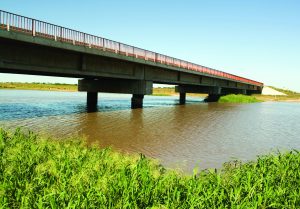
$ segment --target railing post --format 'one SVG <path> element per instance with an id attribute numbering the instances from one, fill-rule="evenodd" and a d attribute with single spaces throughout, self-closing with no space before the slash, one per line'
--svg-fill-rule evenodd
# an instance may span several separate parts
<path id="1" fill-rule="evenodd" d="M 83 41 L 85 47 L 86 45 L 86 40 L 85 33 L 83 33 Z"/>
<path id="2" fill-rule="evenodd" d="M 34 33 L 36 32 L 35 29 L 36 31 L 35 24 L 35 20 L 32 19 L 32 36 L 33 36 L 37 35 Z"/>
<path id="3" fill-rule="evenodd" d="M 7 22 L 6 20 L 7 24 L 7 31 L 11 30 L 10 29 L 10 17 L 7 13 Z"/>
<path id="4" fill-rule="evenodd" d="M 72 31 L 72 34 L 73 38 L 72 36 L 73 41 L 73 45 L 75 45 L 75 33 L 76 32 Z"/>
<path id="5" fill-rule="evenodd" d="M 60 38 L 59 36 L 60 40 L 61 42 L 63 40 L 62 35 L 62 27 L 59 27 L 60 31 Z"/>

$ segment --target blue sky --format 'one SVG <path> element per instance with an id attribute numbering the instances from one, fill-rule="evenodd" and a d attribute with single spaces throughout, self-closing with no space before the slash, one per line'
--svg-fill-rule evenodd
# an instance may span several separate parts
<path id="1" fill-rule="evenodd" d="M 49 1 L 27 0 L 0 0 L 0 9 L 42 20 L 136 46 L 190 61 L 203 65 L 263 82 L 267 85 L 272 85 L 300 91 L 300 0 L 253 0 L 249 1 L 233 0 L 210 0 L 187 0 L 183 1 L 169 0 L 154 0 L 150 1 L 132 0 L 123 1 L 113 0 L 106 1 L 94 0 L 77 1 L 71 0 L 53 0 Z M 76 83 L 77 79 L 68 79 L 64 78 L 0 74 L 0 81 L 30 81 Z"/>

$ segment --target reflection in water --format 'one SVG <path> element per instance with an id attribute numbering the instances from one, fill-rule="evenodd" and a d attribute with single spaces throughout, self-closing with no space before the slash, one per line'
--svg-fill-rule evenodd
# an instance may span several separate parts
<path id="1" fill-rule="evenodd" d="M 172 167 L 179 167 L 189 171 L 196 166 L 203 168 L 219 167 L 225 162 L 234 158 L 245 160 L 254 159 L 256 155 L 265 153 L 275 149 L 288 149 L 293 148 L 300 149 L 300 104 L 292 103 L 262 103 L 242 105 L 232 104 L 202 103 L 200 98 L 189 98 L 190 103 L 182 106 L 178 104 L 178 97 L 145 97 L 145 109 L 130 110 L 130 95 L 121 95 L 99 94 L 99 112 L 91 113 L 85 113 L 85 94 L 77 93 L 27 91 L 4 91 L 0 92 L 0 126 L 11 127 L 21 126 L 29 129 L 52 134 L 59 137 L 75 135 L 85 135 L 90 143 L 97 143 L 103 146 L 111 146 L 116 149 L 125 152 L 140 152 L 150 157 L 161 159 L 163 164 Z"/>

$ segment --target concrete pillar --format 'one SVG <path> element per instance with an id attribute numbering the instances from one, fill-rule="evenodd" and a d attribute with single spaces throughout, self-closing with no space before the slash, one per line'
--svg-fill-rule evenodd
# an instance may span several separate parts
<path id="1" fill-rule="evenodd" d="M 247 95 L 247 90 L 246 89 L 242 89 L 241 92 L 242 93 L 240 94 Z"/>
<path id="2" fill-rule="evenodd" d="M 134 94 L 132 95 L 131 104 L 131 108 L 134 109 L 141 108 L 143 107 L 143 103 L 144 95 L 142 94 Z"/>
<path id="3" fill-rule="evenodd" d="M 87 92 L 87 106 L 89 110 L 96 110 L 97 108 L 98 96 L 98 92 Z"/>
<path id="4" fill-rule="evenodd" d="M 204 101 L 207 102 L 217 102 L 220 98 L 222 95 L 218 94 L 209 94 L 205 99 Z"/>
<path id="5" fill-rule="evenodd" d="M 180 99 L 180 104 L 182 105 L 186 103 L 186 93 L 180 93 L 180 97 L 179 101 Z"/>

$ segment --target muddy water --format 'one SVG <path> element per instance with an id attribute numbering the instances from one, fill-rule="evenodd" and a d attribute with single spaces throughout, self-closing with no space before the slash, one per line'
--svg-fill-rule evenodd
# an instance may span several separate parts
<path id="1" fill-rule="evenodd" d="M 97 143 L 101 146 L 109 146 L 124 152 L 143 153 L 147 156 L 157 158 L 168 167 L 178 167 L 189 172 L 196 166 L 202 169 L 220 167 L 224 162 L 234 159 L 248 160 L 255 159 L 255 155 L 264 154 L 279 149 L 300 149 L 300 103 L 276 103 L 269 102 L 243 105 L 233 104 L 218 104 L 214 103 L 208 104 L 202 102 L 202 98 L 188 98 L 187 105 L 179 106 L 177 97 L 161 97 L 145 96 L 144 109 L 130 110 L 130 95 L 104 94 L 99 94 L 99 100 L 98 113 L 87 113 L 85 102 L 86 95 L 82 93 L 9 90 L 0 90 L 0 127 L 12 128 L 20 127 L 60 137 L 76 135 L 83 135 L 87 137 L 89 142 Z"/>

